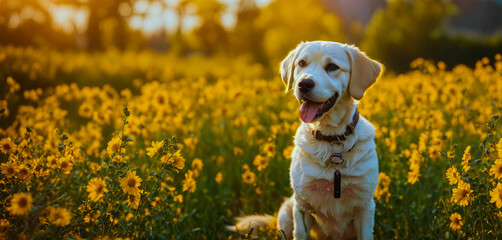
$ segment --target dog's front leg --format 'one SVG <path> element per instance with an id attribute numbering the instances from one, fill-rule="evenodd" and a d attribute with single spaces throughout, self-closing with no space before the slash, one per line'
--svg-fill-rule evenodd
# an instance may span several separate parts
<path id="1" fill-rule="evenodd" d="M 375 204 L 373 200 L 371 200 L 367 206 L 367 207 L 361 209 L 357 214 L 354 220 L 354 226 L 356 230 L 358 240 L 364 240 L 373 239 L 374 218 L 375 208 Z"/>
<path id="2" fill-rule="evenodd" d="M 295 198 L 293 207 L 294 229 L 293 234 L 295 239 L 303 240 L 307 238 L 309 234 L 310 228 L 312 221 L 313 220 L 311 215 L 303 209 L 297 198 Z"/>

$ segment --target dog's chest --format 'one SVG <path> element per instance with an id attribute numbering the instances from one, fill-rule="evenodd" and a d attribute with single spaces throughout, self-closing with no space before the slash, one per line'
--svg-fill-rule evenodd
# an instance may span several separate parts
<path id="1" fill-rule="evenodd" d="M 360 187 L 364 185 L 365 178 L 361 176 L 350 176 L 346 175 L 342 177 L 341 191 L 340 198 L 335 198 L 334 195 L 335 186 L 333 177 L 329 178 L 318 178 L 310 176 L 303 176 L 299 184 L 294 187 L 296 194 L 303 200 L 310 205 L 313 210 L 319 212 L 328 217 L 335 219 L 340 219 L 341 215 L 349 214 L 356 208 L 365 204 L 368 198 L 366 190 Z"/>
<path id="2" fill-rule="evenodd" d="M 337 236 L 337 239 L 351 235 L 353 231 L 353 222 L 360 206 L 363 206 L 362 201 L 359 195 L 360 191 L 353 185 L 344 186 L 340 198 L 333 198 L 333 182 L 326 179 L 316 179 L 308 182 L 299 194 L 299 200 L 302 204 L 303 209 L 311 215 L 314 219 L 321 231 L 328 236 Z"/>
<path id="3" fill-rule="evenodd" d="M 299 148 L 295 148 L 293 155 L 293 159 L 290 172 L 292 186 L 296 193 L 306 199 L 310 197 L 312 202 L 327 202 L 342 203 L 347 200 L 352 201 L 359 198 L 367 192 L 359 186 L 366 186 L 365 182 L 368 180 L 365 176 L 366 171 L 359 171 L 359 164 L 351 167 L 347 164 L 342 164 L 339 172 L 341 176 L 340 185 L 335 185 L 335 168 L 333 164 L 326 166 L 321 165 L 308 154 L 303 151 Z M 346 161 L 355 161 L 353 154 L 346 154 Z M 341 192 L 340 198 L 335 198 L 335 189 Z M 362 167 L 367 170 L 371 170 L 371 168 Z M 362 165 L 366 165 L 363 160 Z"/>
<path id="4" fill-rule="evenodd" d="M 341 180 L 341 194 L 340 198 L 334 198 L 334 176 L 335 168 L 320 165 L 308 154 L 298 147 L 293 154 L 293 159 L 290 171 L 291 179 L 291 183 L 298 200 L 302 202 L 303 208 L 311 214 L 324 232 L 330 236 L 343 235 L 349 229 L 351 224 L 358 209 L 366 205 L 372 197 L 371 189 L 367 175 L 367 171 L 374 172 L 376 169 L 367 165 L 368 159 L 363 159 L 357 164 L 350 169 L 345 168 L 345 164 L 341 170 L 342 175 Z M 354 154 L 346 154 L 346 161 L 355 161 Z M 372 176 L 375 174 L 369 174 L 368 176 Z"/>
<path id="5" fill-rule="evenodd" d="M 334 190 L 336 187 L 333 180 L 325 179 L 313 179 L 305 184 L 304 191 L 310 195 L 316 198 L 320 198 L 322 200 L 329 200 L 334 197 Z M 341 189 L 341 198 L 347 198 L 352 199 L 358 197 L 357 193 L 360 192 L 356 185 L 352 184 L 345 184 Z M 357 177 L 346 176 L 346 178 L 353 179 Z M 345 179 L 343 180 L 350 181 Z"/>
<path id="6" fill-rule="evenodd" d="M 313 179 L 309 180 L 300 188 L 295 191 L 299 199 L 302 203 L 304 210 L 312 216 L 322 232 L 328 236 L 336 237 L 336 239 L 340 239 L 344 236 L 349 236 L 353 234 L 353 222 L 358 210 L 365 204 L 361 196 L 365 193 L 353 182 L 358 182 L 357 177 L 352 177 L 346 176 L 342 189 L 340 198 L 334 198 L 334 188 L 332 179 Z"/>

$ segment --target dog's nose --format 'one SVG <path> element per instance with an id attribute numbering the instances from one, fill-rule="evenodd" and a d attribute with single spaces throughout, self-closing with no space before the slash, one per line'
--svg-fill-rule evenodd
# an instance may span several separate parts
<path id="1" fill-rule="evenodd" d="M 299 84 L 299 88 L 300 92 L 305 93 L 309 92 L 315 85 L 314 81 L 310 79 L 302 79 Z"/>

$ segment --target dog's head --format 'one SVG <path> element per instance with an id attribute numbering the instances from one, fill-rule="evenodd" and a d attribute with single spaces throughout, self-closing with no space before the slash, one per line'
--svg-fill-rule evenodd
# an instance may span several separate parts
<path id="1" fill-rule="evenodd" d="M 286 91 L 294 87 L 294 94 L 301 103 L 300 114 L 302 121 L 307 123 L 319 120 L 337 104 L 341 99 L 348 98 L 361 99 L 366 91 L 377 79 L 381 72 L 382 68 L 381 64 L 369 58 L 362 52 L 358 48 L 351 46 L 334 42 L 317 41 L 313 42 L 300 43 L 294 50 L 293 49 L 281 63 L 281 76 L 286 86 Z"/>

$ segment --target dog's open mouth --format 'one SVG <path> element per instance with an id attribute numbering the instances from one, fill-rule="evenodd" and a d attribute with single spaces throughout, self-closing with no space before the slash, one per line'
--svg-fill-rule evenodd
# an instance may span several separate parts
<path id="1" fill-rule="evenodd" d="M 335 93 L 333 96 L 323 103 L 314 102 L 307 99 L 303 101 L 301 105 L 299 110 L 302 121 L 306 123 L 312 122 L 312 121 L 321 117 L 321 116 L 332 108 L 336 102 L 338 97 L 338 93 Z"/>

